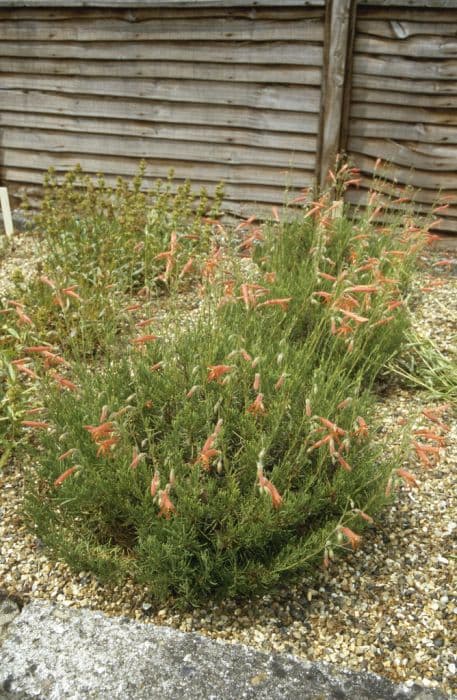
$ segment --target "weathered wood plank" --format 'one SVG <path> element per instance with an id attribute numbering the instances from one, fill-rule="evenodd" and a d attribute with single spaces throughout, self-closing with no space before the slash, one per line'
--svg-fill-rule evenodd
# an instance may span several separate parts
<path id="1" fill-rule="evenodd" d="M 357 24 L 357 31 L 363 34 L 369 34 L 377 37 L 390 39 L 403 40 L 410 37 L 427 35 L 438 36 L 448 36 L 457 38 L 457 25 L 450 22 L 411 21 L 391 19 L 379 20 L 358 19 Z"/>
<path id="2" fill-rule="evenodd" d="M 106 78 L 102 80 L 95 78 L 48 76 L 37 77 L 19 74 L 0 74 L 0 84 L 2 89 L 25 90 L 90 95 L 141 98 L 150 102 L 161 101 L 249 106 L 259 108 L 318 113 L 320 105 L 320 90 L 313 87 L 300 88 L 295 86 L 289 86 L 219 82 L 212 82 L 197 80 L 155 80 Z"/>
<path id="3" fill-rule="evenodd" d="M 333 168 L 337 154 L 340 149 L 340 139 L 343 109 L 347 57 L 350 38 L 352 0 L 339 0 L 331 2 L 329 7 L 326 52 L 323 73 L 322 100 L 322 117 L 321 132 L 318 158 L 319 168 L 319 180 L 321 187 L 325 183 L 329 169 Z"/>
<path id="4" fill-rule="evenodd" d="M 171 139 L 175 141 L 188 141 L 251 146 L 259 148 L 280 149 L 299 152 L 315 153 L 317 139 L 315 135 L 306 135 L 258 130 L 182 124 L 152 123 L 130 120 L 90 118 L 66 115 L 61 116 L 9 111 L 0 111 L 0 127 L 6 127 L 53 130 L 62 133 L 63 139 L 65 132 L 81 132 L 85 134 L 94 134 L 126 136 L 133 136 L 144 139 Z"/>
<path id="5" fill-rule="evenodd" d="M 33 58 L 52 58 L 120 61 L 133 60 L 190 61 L 199 63 L 203 62 L 255 64 L 278 65 L 276 64 L 319 66 L 323 64 L 323 45 L 306 42 L 259 42 L 255 43 L 245 42 L 163 42 L 108 42 L 96 43 L 68 42 L 12 41 L 2 38 L 0 45 L 0 55 L 5 56 L 13 56 Z"/>
<path id="6" fill-rule="evenodd" d="M 350 131 L 353 136 L 372 138 L 379 138 L 392 139 L 396 141 L 417 141 L 421 143 L 426 143 L 437 144 L 442 143 L 457 144 L 457 129 L 449 127 L 432 124 L 384 121 L 377 119 L 360 119 L 352 118 L 350 125 Z"/>
<path id="7" fill-rule="evenodd" d="M 285 200 L 286 194 L 284 188 L 277 186 L 271 186 L 254 184 L 244 185 L 237 183 L 230 183 L 226 182 L 224 186 L 225 201 L 264 202 L 274 204 L 282 204 Z M 43 178 L 46 171 L 43 166 L 39 169 L 8 167 L 4 168 L 4 178 L 9 183 L 23 183 L 29 187 L 34 186 L 38 189 L 43 183 Z M 197 192 L 200 187 L 205 186 L 212 193 L 217 182 L 206 179 L 192 179 L 193 190 Z M 297 188 L 292 188 L 288 198 L 293 200 L 294 192 L 298 192 L 300 188 L 312 185 L 313 181 L 313 174 L 309 173 L 308 180 L 303 180 Z M 144 186 L 148 189 L 154 185 L 156 178 L 147 175 L 144 180 Z M 109 186 L 116 184 L 117 175 L 106 174 L 106 181 Z M 183 182 L 185 178 L 176 176 L 173 181 L 176 185 Z M 98 173 L 94 170 L 89 170 L 86 166 L 84 171 L 94 176 Z"/>
<path id="8" fill-rule="evenodd" d="M 451 8 L 455 9 L 455 0 L 376 0 L 377 5 L 389 7 L 402 6 L 407 6 L 419 9 L 432 8 L 442 8 L 444 9 Z M 361 0 L 361 4 L 372 4 L 373 0 Z"/>
<path id="9" fill-rule="evenodd" d="M 308 182 L 313 172 L 305 169 L 287 169 L 275 167 L 248 165 L 236 165 L 206 162 L 202 163 L 172 159 L 161 160 L 155 159 L 145 159 L 149 165 L 149 170 L 154 177 L 165 178 L 172 168 L 178 178 L 212 182 L 216 183 L 221 180 L 232 183 L 266 185 L 284 187 L 288 184 L 303 187 L 302 182 Z M 81 163 L 86 171 L 94 173 L 101 172 L 113 175 L 134 175 L 137 170 L 139 159 L 113 156 L 93 156 L 78 152 L 65 154 L 42 151 L 40 152 L 4 147 L 2 157 L 3 167 L 46 168 L 53 166 L 60 172 L 66 171 Z"/>
<path id="10" fill-rule="evenodd" d="M 431 209 L 433 205 L 446 203 L 450 203 L 454 206 L 457 205 L 457 187 L 446 189 L 441 193 L 435 189 L 420 188 L 415 188 L 399 186 L 392 182 L 376 179 L 375 186 L 377 191 L 384 195 L 383 196 L 395 199 L 399 197 L 408 196 L 426 208 Z M 365 192 L 371 191 L 374 187 L 373 178 L 370 176 L 362 174 L 360 188 L 356 191 Z"/>
<path id="11" fill-rule="evenodd" d="M 351 116 L 369 119 L 377 119 L 382 118 L 386 120 L 416 124 L 425 123 L 439 124 L 444 125 L 457 126 L 457 114 L 455 109 L 446 110 L 442 109 L 413 107 L 397 105 L 393 108 L 382 101 L 377 103 L 353 102 L 351 106 Z"/>
<path id="12" fill-rule="evenodd" d="M 396 56 L 394 61 L 390 56 L 376 56 L 356 53 L 354 56 L 354 74 L 360 75 L 364 74 L 378 76 L 386 76 L 412 79 L 416 78 L 422 80 L 454 80 L 457 73 L 457 61 L 449 59 L 446 60 L 440 59 L 435 60 L 419 61 L 413 58 L 408 58 Z"/>
<path id="13" fill-rule="evenodd" d="M 68 20 L 54 21 L 9 21 L 3 18 L 0 22 L 0 33 L 10 41 L 67 41 L 90 42 L 113 41 L 125 42 L 134 41 L 252 41 L 302 41 L 323 42 L 323 22 L 318 19 L 298 19 L 279 22 L 271 20 L 260 21 L 228 18 L 206 18 L 182 19 L 178 16 L 174 19 L 157 19 L 135 21 L 133 15 L 126 19 L 106 17 L 99 20 L 83 14 L 71 16 Z"/>
<path id="14" fill-rule="evenodd" d="M 156 7 L 152 5 L 131 7 L 111 3 L 108 7 L 95 7 L 87 6 L 74 9 L 61 5 L 50 7 L 41 5 L 22 7 L 0 7 L 0 17 L 9 20 L 18 20 L 61 21 L 71 17 L 87 15 L 94 19 L 99 19 L 108 17 L 136 21 L 156 19 L 193 19 L 197 16 L 201 18 L 229 18 L 254 20 L 258 21 L 269 20 L 281 21 L 324 18 L 324 1 L 321 6 L 310 6 L 294 7 L 287 4 L 268 6 L 263 7 L 258 5 L 251 7 L 245 2 L 243 7 L 235 5 L 198 7 L 193 4 L 180 7 Z"/>
<path id="15" fill-rule="evenodd" d="M 175 103 L 170 103 L 131 99 L 126 100 L 104 97 L 74 96 L 27 91 L 1 90 L 2 102 L 12 111 L 80 116 L 99 117 L 110 119 L 131 119 L 153 123 L 161 123 L 196 124 L 229 127 L 246 128 L 258 130 L 316 134 L 318 127 L 318 114 L 269 110 L 260 110 L 255 108 L 227 105 L 212 105 L 180 103 L 178 108 Z"/>
<path id="16" fill-rule="evenodd" d="M 377 170 L 377 176 L 381 177 L 387 181 L 399 183 L 401 185 L 411 186 L 415 188 L 425 188 L 433 190 L 437 192 L 441 190 L 454 190 L 456 183 L 455 171 L 443 172 L 416 170 L 412 170 L 410 166 L 403 167 L 399 165 L 384 163 Z M 370 175 L 375 171 L 375 163 L 377 159 L 354 151 L 349 151 L 348 155 L 353 163 L 362 170 L 363 174 Z"/>
<path id="17" fill-rule="evenodd" d="M 455 110 L 457 106 L 457 97 L 454 95 L 423 95 L 419 93 L 413 93 L 406 90 L 402 92 L 364 88 L 363 89 L 355 87 L 352 91 L 352 100 L 355 102 L 362 102 L 384 104 L 386 110 L 394 111 L 397 105 L 411 105 L 422 107 L 430 107 L 442 109 L 451 109 Z"/>
<path id="18" fill-rule="evenodd" d="M 376 158 L 381 157 L 389 163 L 424 170 L 444 171 L 449 172 L 456 169 L 457 157 L 457 147 L 449 145 L 445 146 L 426 144 L 419 144 L 415 142 L 396 142 L 392 140 L 350 137 L 348 145 L 349 150 Z"/>
<path id="19" fill-rule="evenodd" d="M 453 80 L 447 80 L 431 81 L 429 80 L 402 78 L 386 76 L 374 76 L 359 74 L 353 75 L 352 84 L 354 88 L 361 88 L 361 90 L 380 90 L 389 92 L 414 93 L 419 93 L 424 96 L 424 100 L 434 103 L 436 96 L 457 95 L 457 70 Z M 413 99 L 417 100 L 417 96 Z"/>
<path id="20" fill-rule="evenodd" d="M 367 35 L 358 33 L 355 45 L 355 51 L 365 53 L 390 55 L 394 57 L 398 55 L 410 56 L 414 56 L 418 58 L 457 58 L 457 41 L 452 38 L 431 36 L 407 38 L 401 41 L 398 40 L 380 39 Z"/>
<path id="21" fill-rule="evenodd" d="M 225 144 L 161 139 L 145 139 L 124 135 L 123 137 L 94 134 L 80 134 L 71 132 L 45 131 L 41 129 L 31 129 L 4 127 L 2 134 L 4 147 L 34 151 L 58 153 L 80 153 L 83 158 L 89 154 L 102 157 L 110 156 L 157 160 L 170 160 L 189 161 L 193 163 L 213 163 L 233 165 L 251 165 L 255 167 L 277 167 L 285 169 L 307 169 L 312 170 L 315 166 L 315 154 L 288 150 Z"/>
<path id="22" fill-rule="evenodd" d="M 322 81 L 322 68 L 295 65 L 284 67 L 272 65 L 252 65 L 220 63 L 204 63 L 169 61 L 129 61 L 117 62 L 100 60 L 94 61 L 55 59 L 43 60 L 18 57 L 0 57 L 0 66 L 3 73 L 19 73 L 33 75 L 59 75 L 113 78 L 161 78 L 213 80 L 236 82 L 248 82 L 320 86 Z"/>
<path id="23" fill-rule="evenodd" d="M 39 6 L 54 7 L 145 7 L 149 8 L 160 7 L 222 7 L 249 6 L 270 7 L 278 5 L 278 0 L 157 0 L 85 0 L 81 1 L 73 0 L 45 0 L 43 3 L 38 0 L 0 0 L 0 7 L 35 7 Z M 285 0 L 284 5 L 295 7 L 320 7 L 325 4 L 325 0 Z M 436 2 L 441 0 L 433 0 Z"/>
<path id="24" fill-rule="evenodd" d="M 359 20 L 368 19 L 374 20 L 378 19 L 382 20 L 411 21 L 438 22 L 440 23 L 449 22 L 455 22 L 455 7 L 451 5 L 454 9 L 432 9 L 423 4 L 419 7 L 405 7 L 405 3 L 401 3 L 401 6 L 392 6 L 387 9 L 380 4 L 368 6 L 359 2 L 357 12 Z"/>

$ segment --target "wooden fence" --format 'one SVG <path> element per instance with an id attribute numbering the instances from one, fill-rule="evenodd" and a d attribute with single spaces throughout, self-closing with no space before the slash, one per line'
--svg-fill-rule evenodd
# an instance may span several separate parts
<path id="1" fill-rule="evenodd" d="M 362 187 L 348 196 L 354 204 L 362 204 L 379 156 L 390 164 L 377 169 L 390 182 L 419 187 L 417 207 L 428 206 L 441 194 L 450 201 L 440 230 L 457 233 L 457 3 L 453 0 L 283 0 L 110 0 L 75 1 L 0 0 L 0 178 L 13 191 L 35 194 L 49 165 L 61 173 L 79 162 L 88 173 L 103 172 L 109 177 L 134 174 L 140 158 L 147 159 L 149 178 L 165 177 L 172 167 L 177 181 L 189 178 L 197 185 L 213 186 L 224 179 L 227 209 L 243 213 L 283 202 L 285 186 L 291 196 L 302 188 L 323 183 L 337 152 L 346 152 L 363 173 Z"/>

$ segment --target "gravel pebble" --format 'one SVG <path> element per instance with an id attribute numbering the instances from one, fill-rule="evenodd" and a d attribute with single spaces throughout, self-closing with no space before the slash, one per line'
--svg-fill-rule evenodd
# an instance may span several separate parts
<path id="1" fill-rule="evenodd" d="M 365 534 L 362 547 L 310 580 L 304 579 L 249 601 L 229 601 L 183 612 L 164 607 L 157 610 L 148 599 L 147 589 L 128 581 L 121 586 L 102 585 L 88 572 L 72 573 L 65 564 L 51 561 L 39 540 L 25 528 L 20 513 L 23 482 L 20 466 L 13 461 L 5 466 L 0 476 L 1 501 L 0 508 L 0 580 L 3 593 L 23 600 L 38 599 L 52 600 L 67 606 L 101 610 L 109 615 L 126 616 L 137 620 L 175 627 L 183 631 L 197 631 L 210 637 L 243 643 L 264 651 L 288 652 L 309 660 L 324 661 L 355 670 L 368 670 L 411 685 L 416 682 L 426 687 L 438 687 L 448 693 L 457 692 L 457 599 L 455 581 L 457 550 L 457 513 L 456 500 L 457 426 L 448 413 L 446 420 L 451 426 L 442 460 L 435 469 L 425 470 L 416 464 L 409 465 L 420 481 L 420 488 L 413 490 L 401 486 L 395 505 L 383 513 Z M 445 356 L 454 355 L 457 307 L 457 277 L 442 268 L 432 267 L 437 254 L 423 260 L 427 267 L 417 275 L 416 289 L 426 286 L 439 275 L 443 284 L 416 300 L 415 323 L 417 330 L 434 338 Z M 432 405 L 422 393 L 403 390 L 397 386 L 381 397 L 379 408 L 385 434 L 390 434 L 392 426 L 401 418 L 419 417 L 422 409 Z M 36 266 L 36 250 L 31 237 L 19 237 L 9 258 L 0 261 L 0 296 L 7 289 L 10 273 L 19 266 L 32 274 Z"/>

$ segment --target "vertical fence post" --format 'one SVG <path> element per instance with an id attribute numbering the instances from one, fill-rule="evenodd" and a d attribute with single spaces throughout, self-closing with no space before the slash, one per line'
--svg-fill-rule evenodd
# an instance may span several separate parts
<path id="1" fill-rule="evenodd" d="M 10 206 L 8 194 L 8 191 L 6 187 L 0 187 L 0 203 L 3 219 L 3 223 L 5 231 L 7 237 L 11 237 L 13 234 L 13 225 Z"/>
<path id="2" fill-rule="evenodd" d="M 323 187 L 328 175 L 328 170 L 334 166 L 336 156 L 342 147 L 341 140 L 344 112 L 345 91 L 351 88 L 347 80 L 348 69 L 351 61 L 355 14 L 357 0 L 328 0 L 326 15 L 324 56 L 319 142 L 317 164 L 317 179 L 319 186 Z"/>

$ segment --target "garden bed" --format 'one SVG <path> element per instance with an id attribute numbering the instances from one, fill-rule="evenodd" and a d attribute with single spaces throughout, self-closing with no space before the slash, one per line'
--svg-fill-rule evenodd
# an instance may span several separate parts
<path id="1" fill-rule="evenodd" d="M 1 476 L 2 496 L 0 580 L 5 594 L 27 600 L 36 598 L 49 599 L 65 605 L 103 610 L 110 615 L 126 615 L 139 620 L 174 626 L 185 631 L 194 630 L 212 637 L 240 642 L 265 650 L 286 651 L 308 659 L 327 661 L 349 668 L 370 670 L 398 681 L 410 681 L 440 687 L 449 692 L 455 689 L 457 604 L 454 587 L 456 561 L 455 538 L 457 524 L 456 487 L 457 434 L 451 407 L 440 412 L 443 401 L 438 398 L 433 401 L 427 392 L 409 389 L 399 381 L 378 385 L 378 403 L 376 411 L 381 420 L 379 439 L 393 433 L 400 420 L 415 418 L 415 429 L 424 428 L 423 409 L 438 412 L 449 426 L 444 455 L 437 466 L 427 470 L 418 464 L 408 464 L 420 483 L 420 488 L 400 487 L 394 506 L 386 508 L 364 532 L 361 546 L 313 576 L 303 576 L 264 595 L 204 605 L 180 613 L 171 606 L 157 606 L 151 599 L 147 589 L 128 579 L 119 586 L 100 583 L 90 572 L 74 573 L 64 564 L 50 560 L 41 542 L 26 527 L 21 516 L 25 456 L 11 458 L 3 464 Z M 457 282 L 453 260 L 446 266 L 436 266 L 437 255 L 424 255 L 414 283 L 414 329 L 431 337 L 450 360 L 454 351 L 457 305 Z M 37 250 L 31 244 L 30 255 L 25 254 L 24 269 L 35 275 Z M 22 234 L 13 244 L 25 251 L 32 239 Z M 11 271 L 7 256 L 2 262 L 2 270 Z M 4 296 L 6 284 L 0 289 Z"/>

